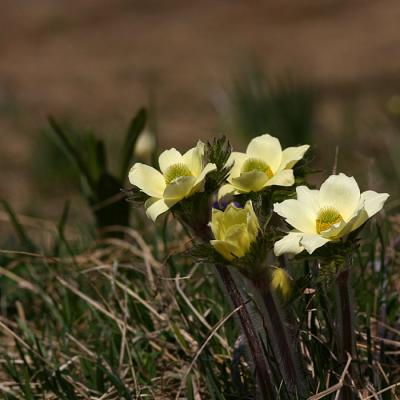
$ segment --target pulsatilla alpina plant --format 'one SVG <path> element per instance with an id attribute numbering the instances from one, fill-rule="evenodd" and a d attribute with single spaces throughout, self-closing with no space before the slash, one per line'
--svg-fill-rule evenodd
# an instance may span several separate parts
<path id="1" fill-rule="evenodd" d="M 235 309 L 240 329 L 248 347 L 246 363 L 253 374 L 256 385 L 253 393 L 247 393 L 244 398 L 277 399 L 304 399 L 325 387 L 329 394 L 328 382 L 336 382 L 341 399 L 352 399 L 363 383 L 356 362 L 354 307 L 349 283 L 353 255 L 358 245 L 357 235 L 368 219 L 381 210 L 389 195 L 371 191 L 361 192 L 354 178 L 342 174 L 330 176 L 317 191 L 304 185 L 306 176 L 304 166 L 309 145 L 287 148 L 283 152 L 278 139 L 266 134 L 253 139 L 248 146 L 246 153 L 233 152 L 224 138 L 205 145 L 201 142 L 183 155 L 174 149 L 164 151 L 159 158 L 160 172 L 142 164 L 134 164 L 128 177 L 134 186 L 132 194 L 134 200 L 143 202 L 148 216 L 154 220 L 169 209 L 193 237 L 193 247 L 188 251 L 196 260 L 212 264 L 227 297 Z M 326 294 L 331 288 L 332 277 L 335 282 L 337 312 L 325 325 L 318 328 L 330 331 L 330 339 L 324 343 L 324 336 L 318 339 L 321 343 L 318 352 L 326 351 L 330 361 L 315 361 L 314 348 L 310 343 L 313 326 L 303 335 L 304 309 L 299 308 L 299 304 L 314 302 L 326 303 Z M 303 276 L 290 266 L 303 260 L 307 268 Z M 286 224 L 295 228 L 282 237 Z M 294 256 L 288 260 L 286 253 Z M 321 380 L 324 374 L 330 378 Z"/>

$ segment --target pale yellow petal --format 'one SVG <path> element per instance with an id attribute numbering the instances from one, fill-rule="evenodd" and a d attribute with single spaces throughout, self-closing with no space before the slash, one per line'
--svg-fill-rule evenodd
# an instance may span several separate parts
<path id="1" fill-rule="evenodd" d="M 196 178 L 191 176 L 185 176 L 174 179 L 174 181 L 167 185 L 164 191 L 163 195 L 164 199 L 169 200 L 176 200 L 178 201 L 184 198 L 189 196 L 194 185 Z"/>
<path id="2" fill-rule="evenodd" d="M 269 178 L 265 173 L 258 171 L 253 171 L 249 172 L 241 173 L 240 177 L 234 178 L 231 179 L 231 183 L 234 187 L 240 191 L 245 192 L 252 192 L 250 191 L 256 192 L 261 190 L 265 187 L 267 183 Z"/>
<path id="3" fill-rule="evenodd" d="M 232 166 L 231 170 L 230 171 L 228 181 L 230 181 L 232 177 L 233 178 L 239 177 L 244 163 L 248 158 L 248 157 L 245 153 L 237 152 L 232 152 L 230 155 L 226 164 L 228 166 Z"/>
<path id="4" fill-rule="evenodd" d="M 181 153 L 174 148 L 170 148 L 172 149 L 166 150 L 160 154 L 159 159 L 159 163 L 160 169 L 162 172 L 164 174 L 168 168 L 172 165 L 182 163 L 184 163 L 183 157 L 182 157 Z"/>
<path id="5" fill-rule="evenodd" d="M 274 244 L 274 254 L 277 256 L 288 253 L 289 254 L 297 254 L 304 250 L 304 247 L 300 243 L 303 234 L 296 232 L 290 232 L 285 236 Z"/>
<path id="6" fill-rule="evenodd" d="M 349 223 L 351 226 L 346 233 L 348 233 L 357 229 L 363 224 L 371 217 L 377 213 L 382 209 L 385 202 L 388 198 L 390 194 L 384 193 L 377 193 L 373 191 L 366 191 L 361 194 L 360 198 L 360 202 L 359 206 L 360 208 Z"/>
<path id="7" fill-rule="evenodd" d="M 218 192 L 218 200 L 219 200 L 228 195 L 231 195 L 236 194 L 236 190 L 234 186 L 230 184 L 224 184 L 226 185 L 221 186 Z"/>
<path id="8" fill-rule="evenodd" d="M 137 187 L 149 196 L 154 197 L 162 198 L 166 186 L 164 178 L 162 174 L 154 168 L 144 164 L 137 163 L 134 164 L 129 173 L 129 180 L 131 184 Z"/>
<path id="9" fill-rule="evenodd" d="M 293 170 L 289 169 L 288 169 L 277 172 L 272 178 L 271 178 L 267 181 L 266 186 L 275 186 L 273 185 L 280 186 L 285 186 L 285 187 L 293 185 L 295 181 L 294 179 Z"/>
<path id="10" fill-rule="evenodd" d="M 155 222 L 158 217 L 158 216 L 167 211 L 174 205 L 174 202 L 170 202 L 167 204 L 163 199 L 149 198 L 145 203 L 145 208 L 147 216 L 153 220 Z"/>
<path id="11" fill-rule="evenodd" d="M 238 207 L 236 207 L 234 203 L 230 203 L 227 207 L 224 212 L 224 222 L 227 226 L 231 226 L 237 224 L 241 224 L 246 223 L 247 219 L 248 211 L 242 208 Z"/>
<path id="12" fill-rule="evenodd" d="M 227 229 L 225 237 L 225 241 L 236 247 L 236 250 L 234 254 L 238 257 L 244 256 L 248 252 L 251 243 L 249 234 L 248 234 L 246 222 L 242 224 L 232 225 Z"/>
<path id="13" fill-rule="evenodd" d="M 182 156 L 185 164 L 187 165 L 189 169 L 195 177 L 199 176 L 201 174 L 203 167 L 204 146 L 205 148 L 204 142 L 198 141 L 197 146 L 189 150 Z"/>
<path id="14" fill-rule="evenodd" d="M 378 193 L 374 191 L 369 190 L 362 193 L 360 197 L 360 202 L 370 218 L 377 213 L 382 209 L 384 204 L 390 195 L 386 193 Z"/>
<path id="15" fill-rule="evenodd" d="M 224 241 L 218 240 L 211 240 L 210 242 L 217 252 L 219 252 L 223 257 L 229 261 L 232 261 L 235 257 L 234 253 L 235 254 L 237 250 L 235 246 L 231 244 Z"/>
<path id="16" fill-rule="evenodd" d="M 301 146 L 293 147 L 289 147 L 283 150 L 282 155 L 282 159 L 280 169 L 289 169 L 293 167 L 298 161 L 302 159 L 304 155 L 309 148 L 311 146 L 307 145 L 303 145 Z"/>
<path id="17" fill-rule="evenodd" d="M 342 173 L 338 175 L 332 175 L 321 185 L 319 195 L 320 207 L 332 207 L 337 210 L 345 221 L 347 221 L 351 218 L 358 207 L 360 198 L 360 191 L 357 183 L 353 177 L 349 177 Z"/>
<path id="18" fill-rule="evenodd" d="M 274 203 L 274 212 L 275 212 L 286 220 L 286 222 L 298 230 L 302 232 L 312 233 L 316 233 L 316 228 L 315 215 L 313 211 L 309 209 L 302 203 L 295 199 L 289 199 L 279 203 Z"/>
<path id="19" fill-rule="evenodd" d="M 356 212 L 345 226 L 340 233 L 340 237 L 346 236 L 346 235 L 360 227 L 363 224 L 367 221 L 369 217 L 367 213 L 364 208 L 359 208 Z"/>
<path id="20" fill-rule="evenodd" d="M 314 214 L 316 219 L 318 213 L 320 209 L 319 198 L 319 190 L 312 190 L 305 186 L 298 186 L 296 189 L 297 196 L 297 200 L 302 203 L 305 207 L 309 208 Z"/>
<path id="21" fill-rule="evenodd" d="M 282 157 L 282 149 L 280 143 L 278 139 L 268 134 L 264 134 L 255 138 L 251 140 L 247 148 L 246 154 L 250 157 L 258 158 L 265 161 L 268 165 L 274 174 L 277 171 L 281 163 Z"/>
<path id="22" fill-rule="evenodd" d="M 306 251 L 310 254 L 311 254 L 317 249 L 325 244 L 330 241 L 330 240 L 321 236 L 316 234 L 304 233 L 301 238 L 300 241 L 300 245 L 303 246 Z"/>
<path id="23" fill-rule="evenodd" d="M 218 168 L 217 167 L 216 165 L 212 163 L 208 163 L 196 178 L 195 185 L 197 185 L 204 182 L 206 175 L 213 171 L 214 171 Z"/>
<path id="24" fill-rule="evenodd" d="M 247 218 L 247 222 L 248 230 L 251 241 L 254 241 L 258 235 L 259 228 L 260 228 L 258 219 L 254 211 L 252 204 L 251 200 L 247 201 L 244 208 L 248 211 Z"/>
<path id="25" fill-rule="evenodd" d="M 215 238 L 222 239 L 224 238 L 223 219 L 224 215 L 223 211 L 219 210 L 215 208 L 212 208 L 212 213 L 210 225 L 213 234 Z"/>

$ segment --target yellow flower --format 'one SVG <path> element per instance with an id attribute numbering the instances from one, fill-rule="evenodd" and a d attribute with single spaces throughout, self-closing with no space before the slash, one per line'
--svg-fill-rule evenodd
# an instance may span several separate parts
<path id="1" fill-rule="evenodd" d="M 161 172 L 150 166 L 140 163 L 134 164 L 129 173 L 129 182 L 151 197 L 145 203 L 146 214 L 154 221 L 156 220 L 159 215 L 165 212 L 181 200 L 204 190 L 205 177 L 210 172 L 216 169 L 216 165 L 209 163 L 204 166 L 204 145 L 200 140 L 195 147 L 182 154 L 174 148 L 164 151 L 159 157 L 159 165 Z"/>
<path id="2" fill-rule="evenodd" d="M 238 208 L 232 203 L 223 211 L 215 209 L 212 210 L 212 219 L 210 224 L 215 240 L 209 241 L 212 245 L 223 257 L 230 261 L 237 257 L 243 257 L 248 251 L 252 243 L 256 240 L 259 228 L 259 223 L 252 206 L 251 201 L 247 201 L 244 208 Z"/>
<path id="3" fill-rule="evenodd" d="M 305 186 L 296 187 L 297 199 L 290 199 L 274 205 L 274 210 L 296 229 L 289 233 L 283 238 L 275 243 L 274 251 L 277 256 L 286 253 L 297 254 L 304 250 L 311 254 L 318 248 L 331 241 L 336 241 L 344 237 L 361 226 L 365 221 L 381 210 L 389 195 L 385 193 L 377 193 L 373 191 L 366 191 L 361 193 L 358 185 L 354 178 L 342 173 L 338 175 L 332 175 L 321 185 L 320 190 L 311 190 Z"/>
<path id="4" fill-rule="evenodd" d="M 275 290 L 279 290 L 281 292 L 282 296 L 286 298 L 289 294 L 291 290 L 291 280 L 289 276 L 283 268 L 275 268 L 272 274 L 271 285 Z"/>
<path id="5" fill-rule="evenodd" d="M 232 152 L 228 160 L 227 165 L 233 164 L 228 179 L 228 183 L 220 188 L 218 196 L 220 198 L 228 194 L 236 194 L 252 192 L 256 192 L 273 185 L 282 186 L 290 186 L 294 184 L 293 166 L 304 156 L 305 152 L 309 149 L 309 145 L 305 145 L 296 147 L 289 147 L 282 151 L 281 145 L 278 139 L 267 134 L 264 134 L 251 140 L 247 148 L 246 153 L 236 152 Z"/>

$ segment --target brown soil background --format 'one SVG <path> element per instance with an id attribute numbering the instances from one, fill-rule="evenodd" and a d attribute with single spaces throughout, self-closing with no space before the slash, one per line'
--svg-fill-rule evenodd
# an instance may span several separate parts
<path id="1" fill-rule="evenodd" d="M 263 67 L 271 73 L 292 72 L 314 84 L 326 98 L 328 106 L 321 111 L 320 120 L 335 122 L 335 104 L 355 92 L 364 99 L 393 93 L 400 87 L 400 2 L 396 0 L 364 1 L 302 0 L 241 1 L 237 0 L 169 1 L 87 0 L 81 1 L 53 0 L 2 0 L 0 20 L 0 197 L 6 198 L 20 211 L 26 210 L 32 201 L 53 204 L 58 202 L 36 191 L 30 179 L 31 151 L 39 130 L 46 125 L 46 115 L 51 114 L 96 127 L 107 136 L 128 123 L 129 118 L 139 106 L 149 103 L 149 92 L 155 93 L 162 146 L 188 147 L 199 137 L 206 139 L 218 133 L 221 125 L 220 116 L 213 105 L 222 88 L 229 83 L 237 67 L 249 57 L 256 56 Z M 334 146 L 323 150 L 331 161 L 334 155 Z M 329 129 L 315 134 L 329 137 Z M 335 143 L 335 139 L 326 138 L 328 144 Z M 63 207 L 59 203 L 57 213 Z"/>

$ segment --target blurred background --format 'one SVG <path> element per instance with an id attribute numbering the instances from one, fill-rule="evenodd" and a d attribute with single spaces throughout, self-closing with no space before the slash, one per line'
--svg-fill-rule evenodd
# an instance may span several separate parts
<path id="1" fill-rule="evenodd" d="M 338 145 L 338 170 L 355 176 L 364 190 L 368 187 L 395 195 L 399 194 L 400 154 L 400 3 L 396 0 L 371 1 L 299 0 L 242 1 L 236 0 L 204 1 L 64 0 L 2 0 L 0 22 L 0 197 L 8 201 L 18 213 L 49 219 L 60 216 L 66 199 L 72 199 L 72 214 L 82 214 L 76 171 L 55 142 L 47 119 L 50 114 L 68 128 L 68 134 L 81 151 L 82 157 L 90 157 L 85 138 L 94 135 L 104 140 L 111 168 L 117 163 L 127 126 L 140 107 L 148 107 L 150 112 L 146 130 L 157 136 L 160 148 L 174 146 L 183 150 L 194 145 L 198 138 L 207 139 L 225 133 L 238 149 L 243 149 L 252 136 L 267 132 L 279 137 L 284 145 L 315 144 L 316 167 L 322 171 L 313 178 L 316 184 L 330 174 Z M 2 213 L 0 224 L 4 225 L 8 216 Z"/>

